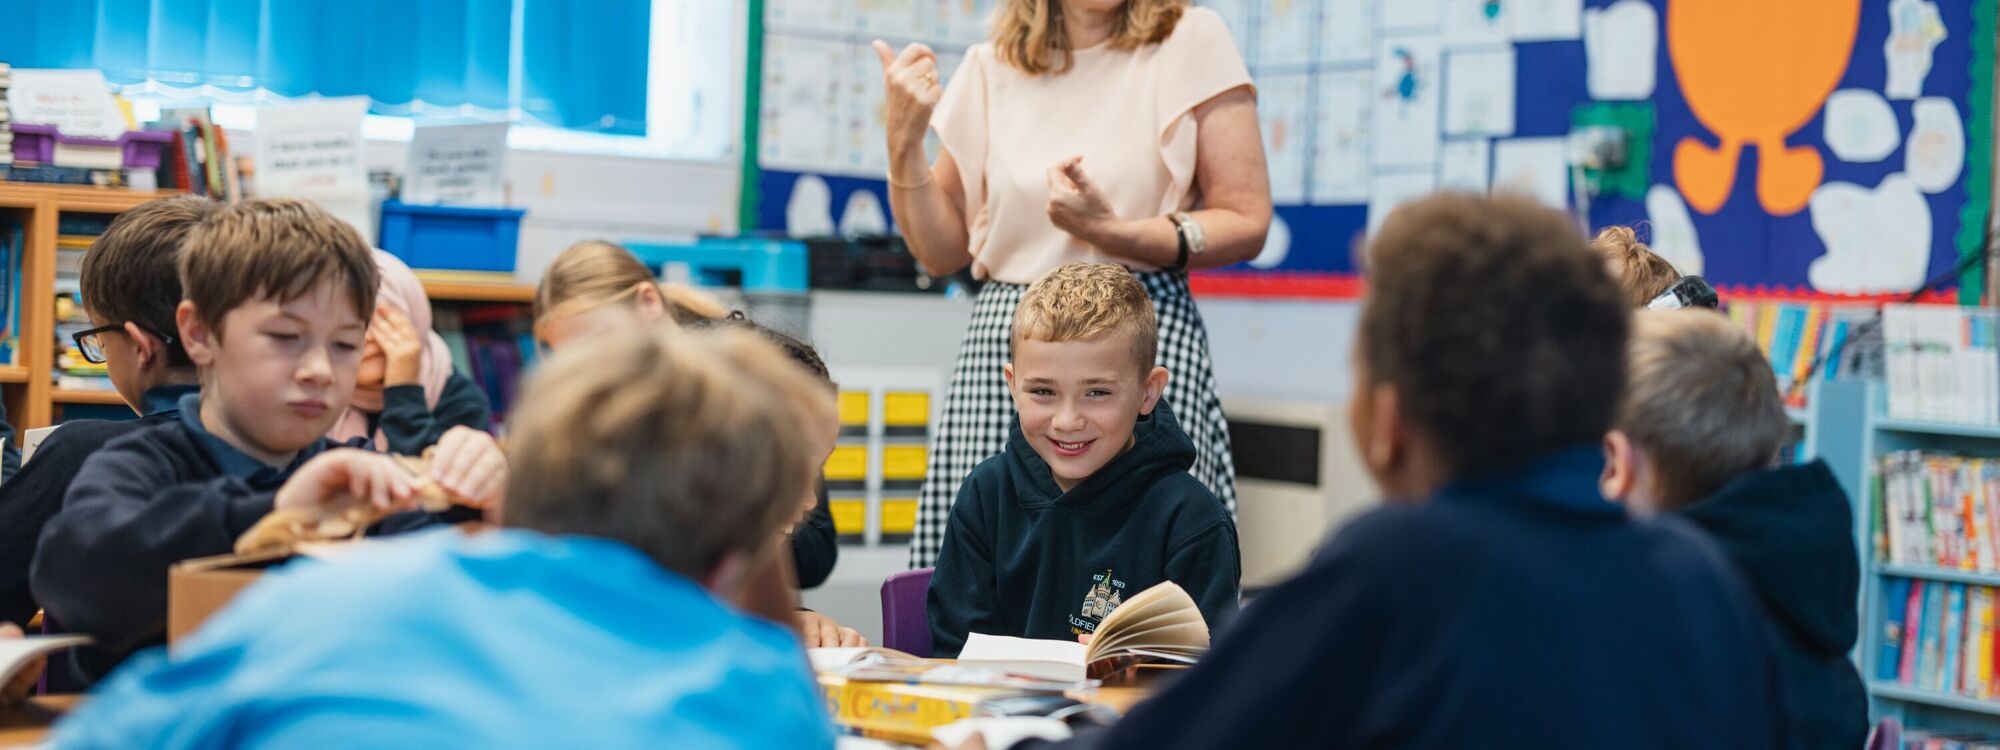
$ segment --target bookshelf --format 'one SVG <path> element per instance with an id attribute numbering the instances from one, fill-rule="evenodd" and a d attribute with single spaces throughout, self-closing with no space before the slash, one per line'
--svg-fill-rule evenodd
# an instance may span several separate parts
<path id="1" fill-rule="evenodd" d="M 0 383 L 8 384 L 4 391 L 9 420 L 20 430 L 53 425 L 60 403 L 122 404 L 115 393 L 58 394 L 53 382 L 55 313 L 54 308 L 58 223 L 64 214 L 116 214 L 172 193 L 124 189 L 0 182 L 0 223 L 20 223 L 25 241 L 20 258 L 20 346 L 13 363 L 0 366 Z"/>
<path id="2" fill-rule="evenodd" d="M 1854 503 L 1857 546 L 1862 573 L 1860 611 L 1861 632 L 1855 657 L 1869 693 L 1872 721 L 1895 716 L 1907 727 L 1928 730 L 2000 732 L 2000 701 L 1930 689 L 1884 678 L 1883 670 L 1895 667 L 1882 664 L 1889 613 L 1908 606 L 1906 601 L 1889 601 L 1894 579 L 2000 588 L 2000 572 L 1967 570 L 1925 563 L 1890 563 L 1880 558 L 1874 542 L 1876 491 L 1882 456 L 1896 451 L 1913 450 L 1975 457 L 2000 458 L 2000 427 L 1887 418 L 1885 386 L 1879 381 L 1830 381 L 1817 384 L 1815 416 L 1822 428 L 1821 447 L 1837 454 L 1826 457 Z"/>

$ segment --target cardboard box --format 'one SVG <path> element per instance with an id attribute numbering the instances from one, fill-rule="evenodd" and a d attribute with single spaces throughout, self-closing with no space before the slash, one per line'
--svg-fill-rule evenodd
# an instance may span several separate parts
<path id="1" fill-rule="evenodd" d="M 244 588 L 259 578 L 266 569 L 289 560 L 295 554 L 291 549 L 247 555 L 224 555 L 186 560 L 170 568 L 167 635 L 170 645 L 197 630 L 208 618 L 228 604 Z"/>

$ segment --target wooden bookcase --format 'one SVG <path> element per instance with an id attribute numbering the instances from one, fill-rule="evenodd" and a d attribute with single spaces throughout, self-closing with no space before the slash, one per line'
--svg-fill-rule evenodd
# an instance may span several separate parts
<path id="1" fill-rule="evenodd" d="M 25 246 L 21 254 L 20 345 L 14 365 L 0 365 L 0 390 L 4 390 L 8 418 L 18 430 L 54 425 L 59 407 L 65 404 L 119 405 L 124 401 L 114 392 L 64 391 L 54 388 L 55 285 L 58 224 L 63 213 L 116 214 L 172 193 L 0 181 L 0 219 L 22 222 Z M 427 283 L 425 288 L 433 300 L 448 302 L 480 302 L 525 304 L 533 301 L 533 286 L 505 284 Z"/>

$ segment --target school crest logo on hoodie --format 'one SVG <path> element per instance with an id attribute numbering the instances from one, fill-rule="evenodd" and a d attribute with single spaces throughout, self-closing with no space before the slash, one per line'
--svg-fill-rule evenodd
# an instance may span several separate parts
<path id="1" fill-rule="evenodd" d="M 1077 634 L 1092 633 L 1104 619 L 1123 602 L 1122 594 L 1127 584 L 1113 577 L 1111 568 L 1092 576 L 1093 585 L 1088 589 L 1083 599 L 1080 614 L 1069 618 L 1072 628 Z"/>

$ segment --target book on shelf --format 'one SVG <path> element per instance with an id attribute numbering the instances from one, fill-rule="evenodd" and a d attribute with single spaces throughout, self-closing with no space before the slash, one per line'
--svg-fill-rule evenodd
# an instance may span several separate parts
<path id="1" fill-rule="evenodd" d="M 1751 334 L 1770 363 L 1788 407 L 1796 409 L 1806 407 L 1806 389 L 1798 386 L 1814 376 L 1831 378 L 1840 368 L 1836 357 L 1854 324 L 1872 314 L 1872 309 L 1856 307 L 1834 307 L 1821 303 L 1739 300 L 1729 302 L 1725 310 L 1730 319 Z"/>
<path id="2" fill-rule="evenodd" d="M 478 385 L 487 395 L 494 426 L 499 428 L 519 388 L 524 370 L 535 358 L 536 350 L 529 322 L 522 306 L 505 304 L 480 304 L 476 305 L 433 305 L 433 327 L 451 350 L 455 370 Z"/>
<path id="3" fill-rule="evenodd" d="M 1886 305 L 1882 314 L 1887 414 L 1893 418 L 1969 424 L 2000 424 L 2000 314 L 1989 308 L 1969 308 L 1952 305 Z"/>
<path id="4" fill-rule="evenodd" d="M 58 166 L 53 164 L 36 164 L 25 162 L 15 162 L 6 170 L 6 179 L 12 181 L 51 184 L 82 185 L 100 187 L 125 187 L 129 181 L 124 169 L 100 169 Z"/>
<path id="5" fill-rule="evenodd" d="M 1155 585 L 1125 601 L 1102 620 L 1088 645 L 1072 641 L 1021 638 L 970 633 L 957 663 L 1061 681 L 1080 682 L 1087 678 L 1092 667 L 1144 662 L 1191 664 L 1208 650 L 1209 630 L 1195 602 L 1182 588 L 1170 581 Z"/>
<path id="6" fill-rule="evenodd" d="M 1881 456 L 1871 495 L 1876 498 L 1874 513 L 1876 557 L 1893 564 L 1923 564 L 1970 571 L 2000 572 L 2000 505 L 2000 460 L 1909 451 L 1896 451 Z"/>
<path id="7" fill-rule="evenodd" d="M 1892 578 L 1885 581 L 1881 649 L 1874 678 L 1919 690 L 1980 700 L 2000 699 L 1995 680 L 1995 607 L 2000 604 L 2000 591 L 1991 587 L 1959 583 Z"/>
<path id="8" fill-rule="evenodd" d="M 1906 728 L 1901 735 L 1900 744 L 1892 750 L 2000 750 L 2000 735 L 1977 732 L 1943 732 L 1932 730 L 1918 730 Z"/>

